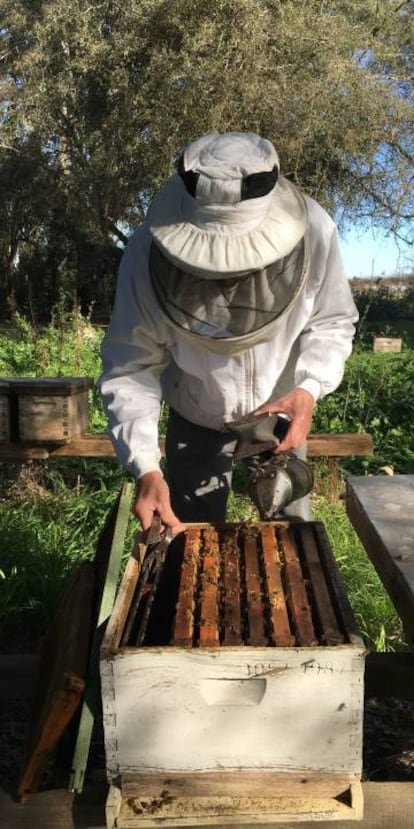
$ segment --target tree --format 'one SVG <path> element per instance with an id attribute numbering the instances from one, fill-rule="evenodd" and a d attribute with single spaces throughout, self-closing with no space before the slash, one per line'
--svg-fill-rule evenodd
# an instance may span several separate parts
<path id="1" fill-rule="evenodd" d="M 6 170 L 11 186 L 0 220 L 12 212 L 14 222 L 2 221 L 0 247 L 3 301 L 22 303 L 28 278 L 35 298 L 41 296 L 48 282 L 50 302 L 59 286 L 49 287 L 53 274 L 70 273 L 69 285 L 84 304 L 94 296 L 100 305 L 109 303 L 108 290 L 125 239 L 143 218 L 150 197 L 170 173 L 180 147 L 206 131 L 253 130 L 273 140 L 280 152 L 283 171 L 344 221 L 369 222 L 405 238 L 413 209 L 412 178 L 412 59 L 413 3 L 395 0 L 257 0 L 139 0 L 64 0 L 0 0 L 2 88 L 0 176 Z M 16 201 L 13 180 L 20 196 Z"/>

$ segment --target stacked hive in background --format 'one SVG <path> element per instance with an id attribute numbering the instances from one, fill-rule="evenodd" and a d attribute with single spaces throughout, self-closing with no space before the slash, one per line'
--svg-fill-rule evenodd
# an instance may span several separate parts
<path id="1" fill-rule="evenodd" d="M 46 378 L 0 378 L 0 442 L 67 443 L 75 436 L 88 432 L 88 398 L 89 390 L 93 385 L 93 379 L 86 377 L 75 378 L 71 377 Z"/>

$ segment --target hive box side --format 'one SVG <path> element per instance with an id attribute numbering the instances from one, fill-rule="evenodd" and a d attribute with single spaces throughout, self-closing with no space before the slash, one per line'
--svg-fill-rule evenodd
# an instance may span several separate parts
<path id="1" fill-rule="evenodd" d="M 236 648 L 215 650 L 143 649 L 124 649 L 101 664 L 104 699 L 104 721 L 108 776 L 114 780 L 120 773 L 135 771 L 207 771 L 241 769 L 267 769 L 277 771 L 345 772 L 357 776 L 361 774 L 364 652 L 352 646 L 332 648 L 281 649 L 265 648 Z"/>
<path id="2" fill-rule="evenodd" d="M 106 762 L 109 778 L 116 777 L 119 766 L 117 728 L 115 702 L 114 661 L 133 596 L 134 591 L 139 575 L 141 555 L 143 551 L 142 545 L 137 545 L 136 554 L 129 556 L 111 615 L 106 628 L 101 648 L 100 659 L 100 670 L 105 741 Z"/>
<path id="3" fill-rule="evenodd" d="M 68 396 L 60 395 L 29 395 L 23 394 L 19 396 L 19 433 L 20 439 L 25 441 L 66 442 L 76 435 L 86 432 L 88 427 L 88 391 L 82 391 L 77 394 Z"/>
<path id="4" fill-rule="evenodd" d="M 9 378 L 10 394 L 11 432 L 14 440 L 37 442 L 64 443 L 70 441 L 72 437 L 86 432 L 88 428 L 88 391 L 93 385 L 93 379 L 85 377 L 78 378 L 66 377 L 47 377 L 43 378 Z"/>

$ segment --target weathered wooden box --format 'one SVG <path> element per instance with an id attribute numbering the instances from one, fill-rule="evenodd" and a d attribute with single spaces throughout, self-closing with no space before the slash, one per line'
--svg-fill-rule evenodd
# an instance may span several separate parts
<path id="1" fill-rule="evenodd" d="M 88 431 L 88 393 L 94 382 L 91 378 L 83 377 L 79 378 L 67 377 L 47 378 L 5 378 L 3 382 L 7 383 L 8 390 L 7 399 L 9 426 L 8 439 L 14 442 L 66 443 L 73 437 Z"/>
<path id="2" fill-rule="evenodd" d="M 374 339 L 373 348 L 374 352 L 384 352 L 388 353 L 393 352 L 402 352 L 402 338 L 396 337 L 383 337 L 375 336 Z"/>
<path id="3" fill-rule="evenodd" d="M 101 650 L 101 670 L 107 773 L 111 786 L 107 804 L 107 826 L 124 827 L 154 826 L 162 822 L 169 826 L 361 818 L 361 771 L 364 652 L 323 526 L 318 523 L 260 522 L 256 524 L 194 525 L 173 539 L 152 604 L 147 603 L 152 591 L 139 580 L 141 546 L 129 560 Z"/>

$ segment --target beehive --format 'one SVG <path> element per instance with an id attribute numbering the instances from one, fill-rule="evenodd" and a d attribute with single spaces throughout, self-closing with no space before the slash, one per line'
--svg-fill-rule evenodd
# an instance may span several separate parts
<path id="1" fill-rule="evenodd" d="M 402 338 L 396 337 L 374 337 L 374 345 L 373 347 L 375 352 L 384 352 L 388 353 L 393 352 L 402 352 Z"/>
<path id="2" fill-rule="evenodd" d="M 10 439 L 14 442 L 55 443 L 65 443 L 75 436 L 88 431 L 88 393 L 93 384 L 93 379 L 85 377 L 75 378 L 71 377 L 47 378 L 8 378 L 9 400 Z"/>
<path id="3" fill-rule="evenodd" d="M 320 523 L 261 522 L 256 524 L 194 525 L 172 541 L 154 594 L 150 577 L 144 585 L 139 578 L 139 556 L 130 558 L 103 645 L 101 667 L 107 769 L 111 788 L 108 803 L 108 826 L 153 826 L 161 820 L 170 825 L 357 818 L 362 815 L 358 797 L 361 772 L 364 648 L 355 626 L 324 529 Z"/>

